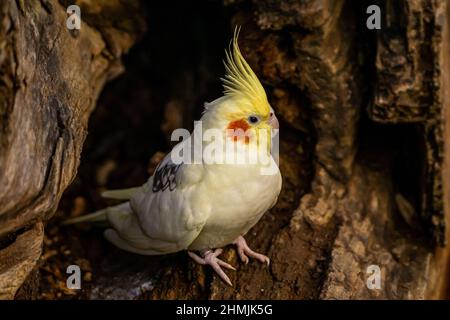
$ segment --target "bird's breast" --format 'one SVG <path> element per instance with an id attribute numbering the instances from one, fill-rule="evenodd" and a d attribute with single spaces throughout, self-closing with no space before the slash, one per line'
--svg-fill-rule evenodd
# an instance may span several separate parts
<path id="1" fill-rule="evenodd" d="M 279 194 L 281 187 L 281 176 L 278 170 L 273 175 L 263 175 L 253 167 L 239 166 L 223 166 L 209 171 L 204 181 L 204 192 L 202 201 L 208 201 L 211 207 L 211 211 L 207 221 L 201 233 L 191 247 L 193 249 L 198 249 L 201 247 L 217 248 L 229 244 L 240 235 L 244 235 L 262 216 L 275 202 Z"/>

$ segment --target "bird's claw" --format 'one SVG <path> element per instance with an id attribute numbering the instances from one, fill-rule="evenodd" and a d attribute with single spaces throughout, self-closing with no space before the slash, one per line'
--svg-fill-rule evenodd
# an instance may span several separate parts
<path id="1" fill-rule="evenodd" d="M 195 253 L 191 251 L 188 251 L 188 255 L 196 262 L 202 265 L 210 265 L 213 269 L 224 282 L 231 286 L 233 286 L 229 278 L 226 274 L 222 269 L 222 267 L 227 269 L 236 270 L 233 266 L 229 264 L 218 258 L 218 256 L 224 251 L 221 249 L 217 249 L 215 250 L 208 250 L 202 251 L 200 256 Z M 250 249 L 245 239 L 240 235 L 233 243 L 237 246 L 237 251 L 240 258 L 246 265 L 249 261 L 249 257 L 252 257 L 269 266 L 271 260 L 266 256 L 256 252 Z"/>
<path id="2" fill-rule="evenodd" d="M 236 245 L 238 254 L 241 260 L 246 264 L 250 261 L 249 260 L 248 256 L 249 256 L 256 259 L 262 263 L 266 264 L 268 267 L 270 263 L 270 259 L 266 256 L 262 254 L 256 252 L 251 249 L 250 248 L 246 242 L 246 240 L 241 236 L 240 236 L 232 243 Z"/>
<path id="3" fill-rule="evenodd" d="M 202 265 L 210 265 L 213 269 L 224 282 L 231 286 L 232 286 L 231 281 L 224 271 L 220 268 L 223 267 L 227 269 L 236 270 L 233 266 L 225 262 L 218 258 L 217 257 L 224 251 L 221 249 L 217 249 L 213 251 L 209 250 L 205 251 L 201 253 L 202 257 L 191 251 L 188 251 L 188 255 L 196 262 Z"/>

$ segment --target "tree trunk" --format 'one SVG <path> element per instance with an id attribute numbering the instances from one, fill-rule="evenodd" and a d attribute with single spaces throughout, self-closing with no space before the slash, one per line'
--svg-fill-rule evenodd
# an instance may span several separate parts
<path id="1" fill-rule="evenodd" d="M 30 284 L 36 284 L 40 298 L 56 298 L 66 295 L 85 298 L 196 299 L 417 299 L 446 297 L 448 266 L 450 151 L 450 1 L 421 0 L 375 1 L 382 11 L 381 30 L 368 30 L 366 9 L 373 1 L 319 1 L 232 0 L 191 4 L 146 4 L 148 30 L 141 42 L 130 52 L 124 75 L 105 89 L 92 116 L 78 176 L 61 201 L 57 215 L 46 224 L 55 211 L 62 193 L 76 175 L 89 116 L 106 81 L 121 72 L 120 56 L 127 51 L 144 28 L 134 4 L 124 10 L 122 2 L 82 2 L 82 28 L 78 33 L 65 29 L 65 1 L 40 1 L 32 5 L 9 1 L 1 5 L 0 95 L 2 99 L 0 125 L 0 182 L 5 188 L 0 191 L 0 295 L 10 299 L 28 276 L 16 298 L 37 294 Z M 224 74 L 220 62 L 234 25 L 243 25 L 239 43 L 244 55 L 265 86 L 271 104 L 281 119 L 280 169 L 283 175 L 283 188 L 278 202 L 246 236 L 250 245 L 272 258 L 269 269 L 255 262 L 240 264 L 233 248 L 227 248 L 222 258 L 239 268 L 230 277 L 234 287 L 227 287 L 208 269 L 191 262 L 184 253 L 162 257 L 142 257 L 118 251 L 101 238 L 100 230 L 81 227 L 62 230 L 58 223 L 63 218 L 87 213 L 112 203 L 99 199 L 101 190 L 142 184 L 163 152 L 170 150 L 168 139 L 173 128 L 190 127 L 201 111 L 201 104 L 220 95 L 219 78 Z M 65 288 L 65 268 L 71 264 L 79 264 L 83 272 L 83 289 L 77 293 Z M 372 270 L 380 270 L 381 288 L 371 288 Z M 43 254 L 37 267 L 43 236 L 43 222 L 46 226 Z M 144 162 L 154 154 L 147 168 Z M 42 275 L 38 282 L 34 273 Z"/>
<path id="2" fill-rule="evenodd" d="M 135 4 L 124 5 L 117 1 L 92 2 L 83 13 L 83 22 L 80 30 L 69 30 L 66 26 L 66 4 L 62 1 L 8 1 L 0 3 L 0 78 L 0 183 L 2 187 L 0 191 L 0 298 L 13 298 L 17 290 L 34 267 L 40 255 L 43 238 L 42 226 L 53 214 L 63 192 L 76 175 L 83 143 L 85 139 L 88 118 L 96 103 L 97 98 L 106 81 L 115 77 L 122 72 L 120 56 L 130 48 L 143 25 L 132 12 L 138 10 Z M 93 18 L 96 10 L 107 12 L 109 17 L 103 19 Z M 113 23 L 115 18 L 129 22 L 125 27 L 118 27 Z"/>

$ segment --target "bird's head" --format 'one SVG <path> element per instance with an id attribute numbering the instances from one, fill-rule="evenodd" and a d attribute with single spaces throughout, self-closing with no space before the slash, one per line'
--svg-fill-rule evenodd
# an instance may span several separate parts
<path id="1" fill-rule="evenodd" d="M 252 142 L 259 143 L 259 137 L 261 132 L 266 132 L 270 140 L 272 130 L 280 128 L 274 111 L 270 105 L 267 98 L 266 93 L 258 78 L 244 58 L 239 48 L 237 40 L 240 29 L 236 29 L 228 50 L 226 50 L 226 58 L 224 62 L 226 72 L 225 77 L 221 79 L 224 87 L 224 96 L 205 108 L 205 113 L 212 111 L 215 117 L 229 133 L 229 138 L 237 142 L 242 142 L 247 144 Z"/>

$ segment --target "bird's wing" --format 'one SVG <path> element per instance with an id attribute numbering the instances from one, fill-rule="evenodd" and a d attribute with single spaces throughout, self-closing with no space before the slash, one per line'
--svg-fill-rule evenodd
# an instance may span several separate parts
<path id="1" fill-rule="evenodd" d="M 101 196 L 105 198 L 121 200 L 129 200 L 139 189 L 139 187 L 134 187 L 132 188 L 123 189 L 111 190 L 107 190 L 101 193 Z"/>
<path id="2" fill-rule="evenodd" d="M 193 185 L 199 181 L 203 173 L 203 166 L 199 165 L 186 166 L 187 164 L 181 160 L 176 163 L 172 160 L 172 152 L 169 152 L 158 165 L 153 175 L 143 186 L 124 189 L 108 190 L 101 193 L 102 197 L 111 199 L 124 200 L 128 200 L 138 193 L 141 192 L 143 187 L 147 192 L 149 187 L 154 192 L 164 191 L 168 188 L 170 192 L 177 188 Z M 190 138 L 179 143 L 176 147 L 183 145 L 185 146 L 193 141 Z"/>
<path id="3" fill-rule="evenodd" d="M 126 240 L 129 246 L 143 250 L 156 251 L 162 253 L 176 252 L 187 248 L 195 239 L 201 231 L 210 211 L 209 203 L 199 201 L 196 193 L 197 187 L 202 180 L 204 168 L 202 164 L 173 163 L 170 152 L 158 166 L 153 176 L 131 196 L 130 205 L 134 216 L 126 219 L 114 216 L 107 218 L 117 232 L 119 237 Z M 143 232 L 137 232 L 139 228 Z"/>
<path id="4" fill-rule="evenodd" d="M 143 187 L 147 190 L 152 189 L 150 190 L 154 193 L 169 191 L 169 192 L 182 190 L 193 186 L 199 183 L 202 179 L 204 172 L 203 164 L 195 164 L 187 163 L 178 159 L 176 163 L 172 160 L 172 152 L 168 153 L 158 165 L 153 175 Z M 177 147 L 182 144 L 186 145 L 186 144 L 190 143 L 190 139 L 189 139 L 182 142 L 175 147 Z"/>

